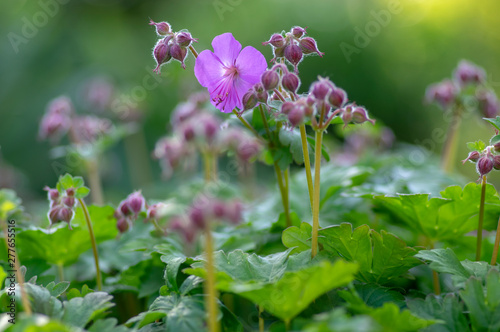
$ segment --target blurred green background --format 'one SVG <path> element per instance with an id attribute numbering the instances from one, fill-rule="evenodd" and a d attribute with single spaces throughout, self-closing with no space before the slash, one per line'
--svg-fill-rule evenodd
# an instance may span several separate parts
<path id="1" fill-rule="evenodd" d="M 49 100 L 63 94 L 73 97 L 77 110 L 81 109 L 81 89 L 88 79 L 98 75 L 108 77 L 125 96 L 133 96 L 136 87 L 143 85 L 155 66 L 151 51 L 157 39 L 148 19 L 169 21 L 175 31 L 186 28 L 200 41 L 195 46 L 198 51 L 209 48 L 213 36 L 230 31 L 242 44 L 256 46 L 270 61 L 272 57 L 271 48 L 260 45 L 273 33 L 289 29 L 294 25 L 307 26 L 309 35 L 316 39 L 324 57 L 307 57 L 300 66 L 303 92 L 318 75 L 327 76 L 348 92 L 350 100 L 366 106 L 372 116 L 389 126 L 401 141 L 420 143 L 431 136 L 435 128 L 446 130 L 448 124 L 438 107 L 422 105 L 425 87 L 450 75 L 460 59 L 468 59 L 485 68 L 490 85 L 499 92 L 500 84 L 500 39 L 499 0 L 403 0 L 399 1 L 385 0 L 216 0 L 156 1 L 121 0 L 3 0 L 0 4 L 0 130 L 0 150 L 4 181 L 16 174 L 15 188 L 24 199 L 41 197 L 43 185 L 53 185 L 58 177 L 51 165 L 49 143 L 37 141 L 38 124 Z M 194 59 L 189 57 L 184 71 L 177 62 L 163 67 L 160 84 L 139 98 L 132 98 L 145 113 L 143 121 L 147 153 L 152 151 L 157 140 L 165 134 L 171 110 L 190 93 L 201 89 L 193 74 Z M 109 190 L 131 191 L 134 186 L 129 179 L 123 143 L 119 143 L 107 155 L 111 171 L 105 172 L 104 186 Z M 478 139 L 487 139 L 494 133 L 475 115 L 465 120 L 460 133 L 460 150 L 457 160 L 466 157 L 465 142 Z M 477 179 L 472 165 L 462 166 L 457 163 L 457 169 L 473 181 Z M 148 159 L 152 172 L 151 181 L 160 182 L 160 171 L 156 161 Z M 359 44 L 356 35 L 367 28 L 372 30 L 364 45 Z M 382 26 L 375 28 L 376 16 L 382 12 L 391 13 Z M 441 145 L 426 141 L 425 146 L 439 153 Z M 347 56 L 342 48 L 351 47 L 353 53 Z M 15 173 L 5 172 L 6 164 Z M 493 174 L 489 180 L 499 179 L 498 174 Z M 29 29 L 28 24 L 35 24 L 35 31 Z M 396 5 L 398 13 L 388 11 Z"/>

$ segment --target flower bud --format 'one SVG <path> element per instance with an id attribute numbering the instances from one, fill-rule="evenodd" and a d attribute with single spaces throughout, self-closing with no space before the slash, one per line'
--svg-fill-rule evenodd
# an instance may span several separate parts
<path id="1" fill-rule="evenodd" d="M 44 189 L 45 190 L 48 192 L 48 199 L 52 201 L 56 201 L 59 197 L 59 191 L 56 189 L 49 188 L 47 185 Z"/>
<path id="2" fill-rule="evenodd" d="M 190 46 L 192 42 L 196 42 L 199 40 L 197 39 L 192 37 L 192 35 L 188 32 L 180 32 L 176 34 L 175 39 L 175 43 L 179 44 L 182 47 L 188 47 Z"/>
<path id="3" fill-rule="evenodd" d="M 323 79 L 319 79 L 321 80 L 317 81 L 312 85 L 311 90 L 312 95 L 318 100 L 324 100 L 326 96 L 327 97 L 331 90 L 331 84 L 329 84 Z"/>
<path id="4" fill-rule="evenodd" d="M 218 122 L 214 117 L 210 115 L 202 118 L 203 127 L 205 138 L 206 136 L 207 141 L 212 141 L 215 137 L 220 128 L 220 126 Z"/>
<path id="5" fill-rule="evenodd" d="M 258 102 L 265 103 L 267 103 L 268 98 L 268 94 L 262 83 L 256 83 L 253 88 L 255 92 L 255 96 L 256 96 Z"/>
<path id="6" fill-rule="evenodd" d="M 149 25 L 154 25 L 156 28 L 156 33 L 160 36 L 165 36 L 166 34 L 170 33 L 171 29 L 171 26 L 166 22 L 162 22 L 156 23 L 152 20 L 151 19 Z"/>
<path id="7" fill-rule="evenodd" d="M 214 217 L 220 219 L 224 217 L 226 213 L 225 207 L 226 207 L 224 202 L 220 201 L 217 200 L 212 203 L 212 208 Z"/>
<path id="8" fill-rule="evenodd" d="M 258 155 L 260 151 L 260 145 L 256 142 L 252 140 L 247 140 L 242 142 L 238 145 L 238 147 L 236 153 L 239 159 L 245 162 L 249 162 L 252 158 Z"/>
<path id="9" fill-rule="evenodd" d="M 285 89 L 290 92 L 295 93 L 297 90 L 300 84 L 300 82 L 299 78 L 296 74 L 292 73 L 287 73 L 283 76 L 282 80 L 282 84 Z"/>
<path id="10" fill-rule="evenodd" d="M 496 152 L 500 152 L 500 142 L 498 142 L 494 144 L 493 147 Z"/>
<path id="11" fill-rule="evenodd" d="M 343 106 L 347 101 L 347 96 L 346 92 L 342 89 L 335 86 L 328 97 L 328 101 L 332 107 L 339 108 Z"/>
<path id="12" fill-rule="evenodd" d="M 240 201 L 233 201 L 227 203 L 225 208 L 226 212 L 226 217 L 229 222 L 233 224 L 238 224 L 242 221 L 243 217 L 243 207 Z"/>
<path id="13" fill-rule="evenodd" d="M 350 104 L 343 109 L 341 113 L 341 117 L 344 123 L 344 127 L 346 127 L 352 120 L 352 107 Z"/>
<path id="14" fill-rule="evenodd" d="M 290 110 L 295 107 L 295 104 L 292 102 L 286 101 L 288 102 L 284 102 L 281 106 L 281 112 L 284 114 L 289 114 Z"/>
<path id="15" fill-rule="evenodd" d="M 73 197 L 64 197 L 62 201 L 63 201 L 63 204 L 70 208 L 74 207 L 75 203 L 75 198 Z"/>
<path id="16" fill-rule="evenodd" d="M 133 213 L 136 215 L 140 212 L 144 210 L 146 204 L 145 199 L 140 191 L 136 191 L 129 195 L 127 199 L 127 203 L 126 203 L 131 211 Z"/>
<path id="17" fill-rule="evenodd" d="M 369 119 L 367 111 L 362 107 L 355 107 L 353 111 L 352 112 L 352 121 L 355 123 L 359 124 L 363 123 L 367 121 L 371 122 L 373 125 L 375 122 L 375 120 Z"/>
<path id="18" fill-rule="evenodd" d="M 427 102 L 435 102 L 439 104 L 444 110 L 451 106 L 459 92 L 457 87 L 449 80 L 445 80 L 445 81 L 438 83 L 432 85 L 427 88 L 426 93 L 426 98 Z"/>
<path id="19" fill-rule="evenodd" d="M 253 89 L 250 90 L 244 94 L 242 98 L 243 110 L 247 110 L 252 109 L 257 105 L 258 101 L 254 91 L 253 92 Z"/>
<path id="20" fill-rule="evenodd" d="M 495 155 L 493 158 L 493 166 L 495 170 L 500 170 L 500 155 Z"/>
<path id="21" fill-rule="evenodd" d="M 173 217 L 169 224 L 169 228 L 172 230 L 182 234 L 187 242 L 191 243 L 194 241 L 196 233 L 196 228 L 189 224 L 189 221 L 179 216 L 175 216 L 177 217 Z"/>
<path id="22" fill-rule="evenodd" d="M 186 67 L 184 61 L 187 56 L 187 48 L 185 47 L 180 46 L 179 44 L 173 43 L 170 48 L 170 53 L 173 59 L 178 60 L 180 63 L 181 61 L 182 68 L 185 69 Z"/>
<path id="23" fill-rule="evenodd" d="M 312 116 L 314 112 L 314 108 L 312 106 L 306 105 L 304 106 L 303 107 L 305 116 L 307 117 L 311 117 Z"/>
<path id="24" fill-rule="evenodd" d="M 116 226 L 120 233 L 124 233 L 125 232 L 129 229 L 130 225 L 126 218 L 118 218 Z"/>
<path id="25" fill-rule="evenodd" d="M 59 209 L 58 218 L 61 222 L 62 221 L 69 223 L 71 220 L 73 216 L 73 211 L 71 208 L 63 207 Z"/>
<path id="26" fill-rule="evenodd" d="M 48 215 L 49 220 L 51 225 L 59 222 L 59 212 L 61 209 L 62 208 L 61 205 L 55 205 L 49 210 Z"/>
<path id="27" fill-rule="evenodd" d="M 313 53 L 317 53 L 321 58 L 324 54 L 325 53 L 319 51 L 317 47 L 316 41 L 313 38 L 309 37 L 303 37 L 299 42 L 299 46 L 303 53 L 303 54 L 307 55 Z"/>
<path id="28" fill-rule="evenodd" d="M 280 34 L 273 34 L 270 39 L 271 40 L 262 43 L 263 46 L 270 44 L 276 48 L 282 48 L 285 44 L 285 38 Z"/>
<path id="29" fill-rule="evenodd" d="M 189 123 L 184 126 L 183 127 L 182 132 L 183 136 L 186 141 L 191 141 L 195 136 L 195 131 L 193 127 L 190 123 Z"/>
<path id="30" fill-rule="evenodd" d="M 75 195 L 75 188 L 70 188 L 66 189 L 66 195 L 72 197 Z"/>
<path id="31" fill-rule="evenodd" d="M 486 75 L 484 69 L 470 62 L 465 60 L 461 60 L 454 73 L 455 80 L 460 84 L 458 85 L 464 86 L 468 84 L 476 84 L 483 83 L 486 79 Z"/>
<path id="32" fill-rule="evenodd" d="M 163 40 L 159 40 L 155 47 L 153 51 L 153 56 L 157 64 L 157 66 L 153 71 L 160 75 L 160 70 L 161 66 L 165 63 L 169 62 L 172 57 L 171 52 L 171 47 L 168 43 Z"/>
<path id="33" fill-rule="evenodd" d="M 487 155 L 485 155 L 478 159 L 476 166 L 476 169 L 478 173 L 481 177 L 487 174 L 492 170 L 494 165 L 491 157 Z"/>
<path id="34" fill-rule="evenodd" d="M 469 160 L 473 162 L 477 162 L 480 157 L 480 153 L 477 151 L 473 151 L 471 152 L 470 152 L 467 158 L 462 161 L 464 163 Z"/>
<path id="35" fill-rule="evenodd" d="M 274 89 L 278 86 L 279 82 L 279 76 L 277 72 L 273 70 L 267 70 L 262 74 L 261 79 L 261 81 L 264 88 L 264 89 L 269 91 Z"/>
<path id="36" fill-rule="evenodd" d="M 294 66 L 295 70 L 296 71 L 297 71 L 297 67 L 303 58 L 303 54 L 301 48 L 294 44 L 290 44 L 292 45 L 287 45 L 284 50 L 284 57 Z"/>
<path id="37" fill-rule="evenodd" d="M 154 219 L 163 217 L 165 212 L 164 211 L 166 204 L 161 202 L 149 206 L 147 210 L 147 218 L 150 219 Z"/>
<path id="38" fill-rule="evenodd" d="M 304 109 L 300 105 L 296 105 L 296 106 L 292 108 L 288 114 L 288 119 L 292 126 L 296 127 L 297 126 L 302 123 L 302 122 L 304 119 Z"/>
<path id="39" fill-rule="evenodd" d="M 273 60 L 277 58 L 281 58 L 284 57 L 284 51 L 286 47 L 281 47 L 277 48 L 274 48 L 273 51 L 274 58 Z"/>
<path id="40" fill-rule="evenodd" d="M 201 208 L 197 207 L 193 207 L 189 210 L 188 214 L 189 218 L 193 225 L 199 229 L 204 229 L 207 221 L 205 217 L 204 212 Z"/>
<path id="41" fill-rule="evenodd" d="M 484 117 L 489 118 L 493 118 L 497 116 L 499 112 L 500 106 L 498 99 L 495 93 L 491 90 L 483 90 L 477 92 L 476 95 L 479 105 L 479 109 Z"/>
<path id="42" fill-rule="evenodd" d="M 292 35 L 297 38 L 301 38 L 302 36 L 306 34 L 306 27 L 305 29 L 298 26 L 296 26 L 291 29 L 291 31 Z"/>
<path id="43" fill-rule="evenodd" d="M 132 212 L 129 207 L 126 200 L 120 203 L 119 208 L 120 212 L 125 216 L 132 214 Z"/>

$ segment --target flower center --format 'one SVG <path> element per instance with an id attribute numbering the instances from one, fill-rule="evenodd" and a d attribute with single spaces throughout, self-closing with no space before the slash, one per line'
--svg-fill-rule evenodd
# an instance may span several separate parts
<path id="1" fill-rule="evenodd" d="M 224 79 L 223 84 L 218 87 L 219 93 L 211 99 L 216 103 L 216 107 L 225 100 L 229 96 L 231 88 L 234 82 L 238 79 L 239 75 L 239 68 L 234 64 L 228 67 L 224 67 L 225 70 L 223 75 Z"/>

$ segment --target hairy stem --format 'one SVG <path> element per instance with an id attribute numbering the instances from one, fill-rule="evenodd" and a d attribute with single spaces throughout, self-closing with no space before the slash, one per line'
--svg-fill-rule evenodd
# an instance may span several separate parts
<path id="1" fill-rule="evenodd" d="M 313 259 L 316 256 L 318 248 L 318 241 L 319 219 L 320 197 L 320 176 L 321 158 L 321 154 L 322 138 L 323 132 L 321 129 L 317 129 L 315 135 L 316 140 L 315 145 L 315 162 L 314 166 L 315 170 L 314 181 L 313 205 L 312 209 L 313 215 L 312 244 L 312 250 L 311 254 Z"/>
<path id="2" fill-rule="evenodd" d="M 98 164 L 97 159 L 91 159 L 86 161 L 85 165 L 86 165 L 87 174 L 91 191 L 92 202 L 97 205 L 104 205 L 104 198 L 102 189 L 101 180 L 99 175 Z"/>
<path id="3" fill-rule="evenodd" d="M 479 261 L 481 257 L 482 239 L 483 228 L 484 210 L 485 199 L 486 183 L 486 176 L 484 175 L 482 176 L 481 187 L 481 197 L 480 202 L 479 217 L 477 233 L 476 257 L 476 261 Z"/>
<path id="4" fill-rule="evenodd" d="M 289 210 L 289 206 L 288 195 L 285 186 L 283 182 L 283 176 L 281 170 L 278 165 L 277 162 L 274 162 L 274 167 L 277 179 L 280 192 L 281 196 L 286 219 L 287 227 L 289 227 L 292 225 Z"/>
<path id="5" fill-rule="evenodd" d="M 259 332 L 264 332 L 265 328 L 265 322 L 263 318 L 262 319 L 263 307 L 259 305 L 258 307 L 259 315 Z"/>
<path id="6" fill-rule="evenodd" d="M 233 112 L 247 129 L 248 129 L 257 137 L 259 137 L 259 135 L 257 131 L 242 117 L 240 113 L 237 112 L 235 108 L 233 111 Z"/>
<path id="7" fill-rule="evenodd" d="M 432 272 L 433 280 L 433 286 L 434 292 L 436 295 L 440 295 L 441 291 L 439 276 L 438 272 L 433 270 Z M 429 244 L 430 249 L 434 249 L 434 242 L 431 240 L 429 240 L 430 244 L 430 246 Z"/>
<path id="8" fill-rule="evenodd" d="M 95 237 L 93 230 L 92 224 L 88 210 L 86 205 L 83 200 L 84 199 L 78 198 L 79 203 L 82 208 L 87 225 L 89 230 L 89 234 L 91 242 L 94 258 L 96 270 L 96 281 L 98 290 L 101 291 L 102 289 L 102 285 L 101 274 L 99 264 L 99 260 L 96 242 Z"/>
<path id="9" fill-rule="evenodd" d="M 64 281 L 65 277 L 64 276 L 64 267 L 62 263 L 58 263 L 57 266 L 59 282 L 60 282 Z"/>
<path id="10" fill-rule="evenodd" d="M 197 52 L 191 44 L 189 47 L 189 48 L 196 60 L 197 56 L 198 58 L 198 54 Z"/>
<path id="11" fill-rule="evenodd" d="M 461 113 L 459 109 L 456 109 L 453 114 L 452 120 L 448 129 L 446 140 L 444 144 L 443 149 L 441 163 L 442 168 L 445 172 L 450 173 L 453 171 L 454 165 L 454 161 L 457 147 L 458 135 L 461 119 Z"/>
<path id="12" fill-rule="evenodd" d="M 211 180 L 211 173 L 212 173 L 211 169 L 211 165 L 212 163 L 210 159 L 211 157 L 209 152 L 204 152 L 206 153 L 203 153 L 204 174 L 204 177 L 205 183 L 209 183 Z"/>
<path id="13" fill-rule="evenodd" d="M 311 208 L 312 210 L 313 200 L 313 182 L 312 178 L 310 161 L 309 154 L 307 138 L 305 124 L 301 124 L 299 128 L 300 128 L 302 147 L 304 158 L 304 162 L 306 173 L 307 183 L 308 187 L 308 191 L 310 200 Z"/>
<path id="14" fill-rule="evenodd" d="M 497 226 L 495 242 L 493 252 L 491 261 L 491 265 L 496 265 L 497 261 L 498 253 L 500 242 L 500 217 Z"/>
<path id="15" fill-rule="evenodd" d="M 210 227 L 210 223 L 207 223 L 205 230 L 205 243 L 206 265 L 205 267 L 207 272 L 205 284 L 205 295 L 206 293 L 205 301 L 206 299 L 205 305 L 208 312 L 208 328 L 209 332 L 219 332 L 219 324 L 217 318 L 218 314 L 217 301 L 217 292 L 215 286 L 215 271 L 213 255 L 214 248 L 213 245 L 213 240 Z"/>

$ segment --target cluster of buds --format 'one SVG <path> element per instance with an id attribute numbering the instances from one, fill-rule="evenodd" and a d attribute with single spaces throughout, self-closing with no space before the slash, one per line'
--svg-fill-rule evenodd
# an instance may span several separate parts
<path id="1" fill-rule="evenodd" d="M 172 59 L 179 61 L 184 69 L 186 68 L 184 61 L 187 56 L 189 47 L 191 46 L 192 42 L 197 42 L 197 39 L 193 38 L 191 34 L 187 31 L 173 32 L 169 23 L 165 22 L 161 22 L 157 23 L 151 20 L 149 24 L 156 26 L 156 33 L 160 38 L 157 42 L 153 50 L 153 56 L 158 66 L 153 71 L 160 75 L 160 69 L 163 64 L 167 63 Z"/>
<path id="2" fill-rule="evenodd" d="M 430 85 L 427 89 L 425 99 L 427 103 L 436 102 L 443 110 L 447 110 L 457 105 L 463 104 L 464 97 L 472 98 L 472 102 L 478 105 L 479 111 L 486 117 L 494 117 L 500 112 L 500 105 L 494 91 L 486 86 L 486 74 L 483 68 L 465 60 L 462 60 L 454 71 L 451 79 L 446 79 L 441 82 Z M 472 96 L 468 95 L 472 89 L 474 92 Z"/>
<path id="3" fill-rule="evenodd" d="M 247 163 L 254 159 L 261 153 L 262 149 L 262 145 L 255 137 L 251 136 L 245 132 L 235 128 L 228 128 L 228 129 L 221 131 L 221 142 L 224 149 L 233 153 L 238 159 L 241 162 Z"/>
<path id="4" fill-rule="evenodd" d="M 103 77 L 95 77 L 88 81 L 85 85 L 83 91 L 83 98 L 86 104 L 88 109 L 95 112 L 101 113 L 110 107 L 115 93 L 115 88 L 111 82 L 107 79 Z"/>
<path id="5" fill-rule="evenodd" d="M 71 225 L 70 223 L 74 216 L 74 211 L 76 203 L 75 192 L 75 188 L 69 188 L 61 192 L 57 189 L 46 187 L 44 188 L 48 193 L 48 199 L 50 203 L 50 208 L 48 213 L 48 217 L 51 226 L 52 225 L 60 222 L 64 222 L 68 223 L 68 228 L 72 229 Z"/>
<path id="6" fill-rule="evenodd" d="M 113 127 L 112 123 L 109 119 L 101 118 L 94 116 L 76 116 L 72 102 L 68 97 L 62 96 L 51 101 L 48 106 L 46 113 L 40 122 L 39 135 L 40 139 L 50 139 L 52 143 L 58 143 L 63 136 L 68 133 L 72 142 L 76 144 L 85 143 L 92 143 L 96 141 L 101 137 L 109 133 Z"/>
<path id="7" fill-rule="evenodd" d="M 291 126 L 297 126 L 304 122 L 306 118 L 310 118 L 313 128 L 318 129 L 322 129 L 326 128 L 335 116 L 340 116 L 346 126 L 351 123 L 360 124 L 368 121 L 373 124 L 374 120 L 370 119 L 365 108 L 352 104 L 346 104 L 348 100 L 346 92 L 328 79 L 319 77 L 319 79 L 311 85 L 309 95 L 301 97 L 294 102 L 284 102 L 281 107 L 281 112 L 286 115 Z"/>
<path id="8" fill-rule="evenodd" d="M 50 139 L 53 143 L 57 143 L 70 129 L 72 124 L 72 118 L 74 111 L 73 105 L 70 99 L 64 95 L 53 100 L 49 103 L 45 114 L 40 122 L 39 135 L 40 139 Z"/>
<path id="9" fill-rule="evenodd" d="M 264 45 L 271 45 L 273 49 L 274 58 L 271 60 L 275 62 L 278 58 L 284 58 L 294 66 L 295 72 L 297 72 L 298 65 L 303 59 L 304 55 L 316 54 L 322 57 L 324 53 L 320 52 L 314 39 L 306 36 L 306 29 L 296 26 L 287 33 L 273 34 L 268 41 L 261 43 Z"/>
<path id="10" fill-rule="evenodd" d="M 182 139 L 176 136 L 171 137 L 166 137 L 162 138 L 157 142 L 153 153 L 153 157 L 159 160 L 161 165 L 163 176 L 167 178 L 171 177 L 175 168 L 179 167 L 181 165 L 182 161 L 190 159 L 194 156 L 194 150 L 191 145 Z"/>
<path id="11" fill-rule="evenodd" d="M 117 227 L 121 234 L 122 233 L 128 230 L 141 212 L 146 212 L 146 203 L 145 199 L 140 191 L 136 191 L 131 193 L 127 198 L 121 201 L 117 209 L 114 213 L 114 217 L 116 218 L 117 222 Z"/>
<path id="12" fill-rule="evenodd" d="M 192 243 L 198 233 L 207 230 L 209 224 L 216 222 L 224 222 L 235 225 L 239 224 L 242 220 L 243 206 L 238 200 L 225 201 L 214 199 L 210 199 L 206 200 L 198 200 L 189 207 L 187 213 L 181 216 L 175 216 L 170 220 L 169 227 L 170 230 L 180 233 L 188 243 Z"/>
<path id="13" fill-rule="evenodd" d="M 490 173 L 493 169 L 500 170 L 500 155 L 493 154 L 500 151 L 500 143 L 494 144 L 496 145 L 486 147 L 483 151 L 473 151 L 469 153 L 468 157 L 464 160 L 462 162 L 470 161 L 476 164 L 476 170 L 478 174 L 482 177 Z"/>

